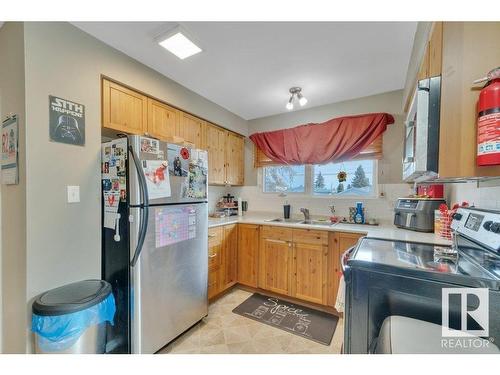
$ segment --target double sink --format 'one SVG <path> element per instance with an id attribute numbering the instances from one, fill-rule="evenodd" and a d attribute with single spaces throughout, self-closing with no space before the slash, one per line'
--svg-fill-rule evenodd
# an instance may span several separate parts
<path id="1" fill-rule="evenodd" d="M 265 220 L 265 221 L 270 222 L 276 222 L 283 223 L 296 224 L 317 225 L 328 226 L 332 226 L 336 224 L 337 223 L 331 223 L 330 221 L 326 220 L 310 220 L 292 219 L 276 218 L 274 219 Z"/>

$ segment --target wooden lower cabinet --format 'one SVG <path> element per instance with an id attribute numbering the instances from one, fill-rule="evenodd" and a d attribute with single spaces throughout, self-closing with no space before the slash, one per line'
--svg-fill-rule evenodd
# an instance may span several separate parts
<path id="1" fill-rule="evenodd" d="M 327 299 L 326 304 L 334 307 L 336 299 L 341 275 L 341 257 L 343 253 L 356 244 L 361 237 L 365 236 L 366 234 L 342 232 L 329 232 L 328 257 L 328 268 L 329 270 L 327 280 Z"/>
<path id="2" fill-rule="evenodd" d="M 231 225 L 227 225 L 223 227 L 222 259 L 221 276 L 220 280 L 221 282 L 221 291 L 225 290 L 235 284 L 237 280 L 237 262 L 238 240 L 238 227 L 236 223 Z"/>
<path id="3" fill-rule="evenodd" d="M 238 224 L 238 250 L 237 261 L 238 265 L 237 270 L 237 277 L 238 283 L 255 288 L 258 286 L 258 273 L 259 239 L 260 225 L 244 224 Z"/>
<path id="4" fill-rule="evenodd" d="M 328 232 L 315 230 L 302 230 L 293 229 L 293 254 L 294 264 L 293 297 L 311 302 L 325 305 L 327 301 L 327 290 L 326 292 L 328 267 L 327 268 L 328 250 Z"/>
<path id="5" fill-rule="evenodd" d="M 234 285 L 237 280 L 237 261 L 238 239 L 238 228 L 237 224 L 232 224 L 213 228 L 209 228 L 208 235 L 208 268 L 209 272 L 208 279 L 208 299 L 212 298 Z"/>
<path id="6" fill-rule="evenodd" d="M 294 282 L 295 290 L 293 296 L 299 299 L 325 305 L 327 301 L 326 295 L 327 275 L 327 264 L 328 246 L 321 244 L 310 244 L 294 243 L 293 251 L 295 267 L 295 278 Z"/>
<path id="7" fill-rule="evenodd" d="M 222 240 L 223 234 L 222 227 L 216 227 L 214 228 L 210 228 L 208 232 L 208 297 L 209 299 L 220 293 L 221 289 L 221 284 L 220 279 L 222 260 Z"/>
<path id="8" fill-rule="evenodd" d="M 316 304 L 334 307 L 341 273 L 340 258 L 345 251 L 356 244 L 365 234 L 304 229 L 293 229 L 288 227 L 247 224 L 233 224 L 209 229 L 209 264 L 208 297 L 211 299 L 237 283 L 254 288 L 258 288 Z"/>
<path id="9" fill-rule="evenodd" d="M 291 241 L 287 241 L 275 239 L 262 238 L 260 244 L 259 259 L 260 257 L 259 282 L 259 287 L 273 292 L 285 295 L 291 295 L 292 277 L 292 245 Z"/>

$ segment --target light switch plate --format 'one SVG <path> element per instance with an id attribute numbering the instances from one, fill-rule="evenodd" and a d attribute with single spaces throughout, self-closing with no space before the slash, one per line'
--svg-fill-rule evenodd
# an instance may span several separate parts
<path id="1" fill-rule="evenodd" d="M 80 202 L 80 186 L 67 186 L 67 202 L 70 203 L 76 203 Z"/>

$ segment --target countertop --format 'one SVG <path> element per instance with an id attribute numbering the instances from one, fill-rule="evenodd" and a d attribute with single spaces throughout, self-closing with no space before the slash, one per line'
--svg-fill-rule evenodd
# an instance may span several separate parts
<path id="1" fill-rule="evenodd" d="M 282 226 L 300 229 L 312 229 L 343 232 L 361 233 L 371 237 L 394 240 L 410 241 L 437 244 L 440 245 L 451 245 L 451 241 L 444 239 L 433 233 L 424 233 L 398 228 L 389 222 L 380 222 L 378 226 L 372 225 L 347 224 L 341 223 L 330 226 L 279 222 L 269 222 L 271 220 L 281 216 L 276 213 L 248 212 L 241 217 L 235 216 L 220 218 L 209 218 L 208 224 L 209 228 L 231 224 L 240 223 L 261 225 Z"/>

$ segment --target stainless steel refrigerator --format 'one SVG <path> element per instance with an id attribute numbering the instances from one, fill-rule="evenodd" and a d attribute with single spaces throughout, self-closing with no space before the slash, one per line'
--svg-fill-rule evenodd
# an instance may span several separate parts
<path id="1" fill-rule="evenodd" d="M 130 136 L 102 144 L 102 277 L 112 284 L 117 310 L 114 326 L 107 328 L 107 353 L 155 353 L 208 314 L 207 289 L 208 266 L 207 157 L 206 151 L 188 148 L 141 136 Z"/>

